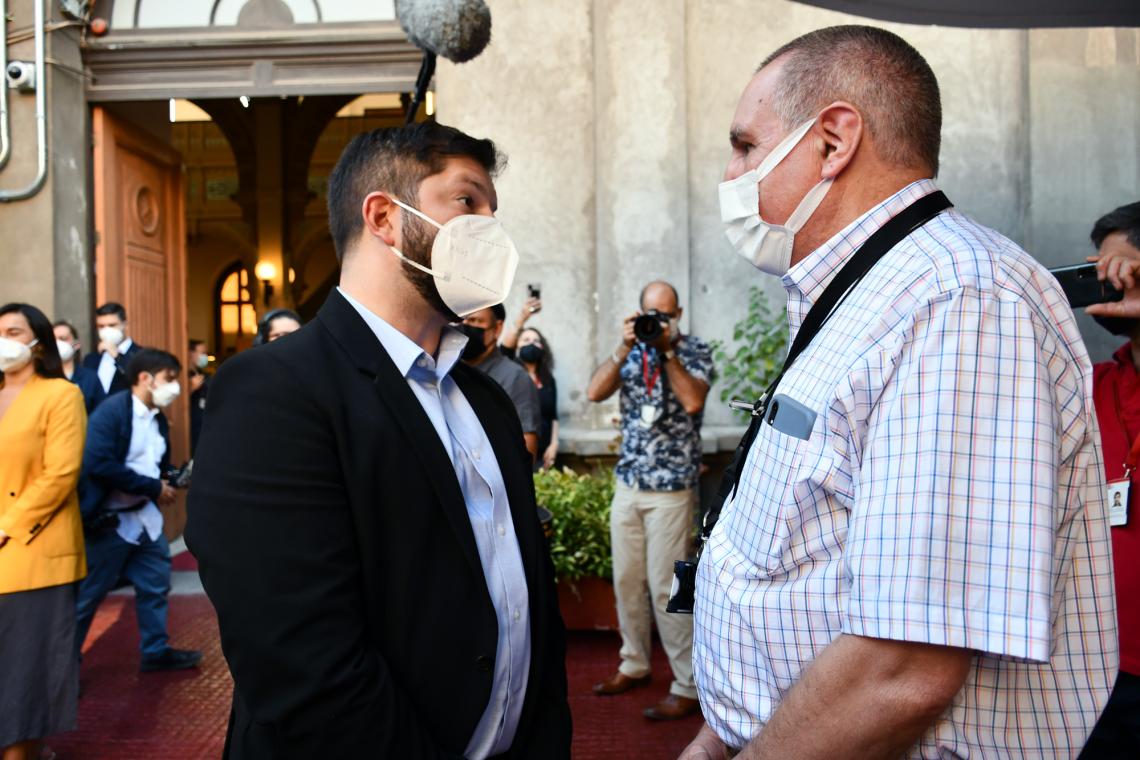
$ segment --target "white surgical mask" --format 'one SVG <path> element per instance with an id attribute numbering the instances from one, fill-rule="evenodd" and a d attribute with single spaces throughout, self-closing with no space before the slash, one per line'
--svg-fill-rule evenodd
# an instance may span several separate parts
<path id="1" fill-rule="evenodd" d="M 124 332 L 119 328 L 109 327 L 105 327 L 98 330 L 98 334 L 100 341 L 111 344 L 118 347 L 124 340 Z"/>
<path id="2" fill-rule="evenodd" d="M 57 346 L 62 362 L 66 363 L 74 357 L 75 352 L 75 348 L 70 342 L 59 340 L 57 340 Z"/>
<path id="3" fill-rule="evenodd" d="M 39 340 L 34 340 L 29 344 L 9 338 L 0 337 L 0 372 L 7 373 L 21 370 L 31 362 L 32 358 L 31 348 L 37 344 Z"/>
<path id="4" fill-rule="evenodd" d="M 719 197 L 722 219 L 726 235 L 738 253 L 760 270 L 776 276 L 783 276 L 790 267 L 794 236 L 806 223 L 825 197 L 833 181 L 829 178 L 821 181 L 810 190 L 783 225 L 770 224 L 759 217 L 759 184 L 796 146 L 809 131 L 815 122 L 814 116 L 791 133 L 772 150 L 758 166 L 733 180 L 719 184 Z"/>
<path id="5" fill-rule="evenodd" d="M 458 216 L 441 225 L 421 212 L 393 198 L 393 202 L 439 229 L 432 246 L 430 268 L 410 260 L 393 246 L 394 253 L 410 265 L 432 276 L 442 301 L 461 319 L 483 309 L 502 303 L 507 297 L 517 269 L 519 256 L 513 243 L 499 221 L 493 217 L 472 214 Z"/>
<path id="6" fill-rule="evenodd" d="M 158 385 L 152 390 L 152 400 L 155 405 L 160 408 L 164 408 L 169 407 L 180 394 L 181 390 L 178 382 L 174 381 L 169 383 Z"/>

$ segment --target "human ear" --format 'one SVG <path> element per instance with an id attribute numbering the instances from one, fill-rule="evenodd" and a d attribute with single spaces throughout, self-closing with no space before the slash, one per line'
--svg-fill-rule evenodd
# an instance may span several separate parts
<path id="1" fill-rule="evenodd" d="M 399 220 L 396 212 L 399 208 L 387 194 L 378 191 L 368 194 L 362 203 L 361 212 L 366 229 L 373 236 L 379 239 L 390 247 L 396 246 L 400 228 Z"/>
<path id="2" fill-rule="evenodd" d="M 837 101 L 824 109 L 821 113 L 819 122 L 822 141 L 822 161 L 821 178 L 834 179 L 851 163 L 861 144 L 864 126 L 862 115 L 854 106 L 847 102 Z"/>

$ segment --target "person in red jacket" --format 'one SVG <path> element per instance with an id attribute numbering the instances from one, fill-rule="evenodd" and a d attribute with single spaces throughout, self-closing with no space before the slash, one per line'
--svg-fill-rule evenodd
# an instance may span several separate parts
<path id="1" fill-rule="evenodd" d="M 1090 236 L 1099 253 L 1089 259 L 1097 263 L 1100 276 L 1126 292 L 1123 301 L 1089 307 L 1087 311 L 1100 325 L 1115 335 L 1129 338 L 1108 361 L 1094 365 L 1094 400 L 1101 434 L 1111 509 L 1113 552 L 1120 652 L 1120 672 L 1108 704 L 1081 756 L 1082 760 L 1140 757 L 1140 468 L 1140 332 L 1140 201 L 1118 208 L 1097 221 Z M 1120 507 L 1113 505 L 1118 496 Z"/>

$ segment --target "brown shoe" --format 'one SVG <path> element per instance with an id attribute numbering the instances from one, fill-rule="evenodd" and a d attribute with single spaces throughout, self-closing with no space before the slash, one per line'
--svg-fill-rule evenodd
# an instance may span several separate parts
<path id="1" fill-rule="evenodd" d="M 592 690 L 596 695 L 611 696 L 624 693 L 634 688 L 646 686 L 650 683 L 652 677 L 648 674 L 638 678 L 632 678 L 619 671 L 610 677 L 594 685 Z"/>
<path id="2" fill-rule="evenodd" d="M 645 709 L 643 713 L 649 719 L 659 721 L 667 721 L 676 720 L 700 713 L 700 706 L 698 700 L 672 694 L 669 694 L 654 706 Z"/>

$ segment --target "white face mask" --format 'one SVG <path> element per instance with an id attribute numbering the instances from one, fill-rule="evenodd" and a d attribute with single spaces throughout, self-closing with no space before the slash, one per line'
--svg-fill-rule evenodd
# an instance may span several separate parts
<path id="1" fill-rule="evenodd" d="M 74 357 L 75 353 L 75 349 L 71 343 L 57 339 L 57 346 L 62 362 L 66 363 Z"/>
<path id="2" fill-rule="evenodd" d="M 478 215 L 464 215 L 458 216 L 441 225 L 417 210 L 393 198 L 393 202 L 439 229 L 432 246 L 430 268 L 410 260 L 393 246 L 394 253 L 410 265 L 432 276 L 442 301 L 461 319 L 483 309 L 502 303 L 508 295 L 517 269 L 519 256 L 513 243 L 499 221 L 493 217 Z"/>
<path id="3" fill-rule="evenodd" d="M 759 183 L 796 147 L 816 121 L 814 117 L 785 137 L 758 166 L 733 180 L 722 182 L 719 186 L 720 209 L 726 235 L 738 253 L 760 270 L 776 276 L 782 276 L 789 270 L 795 233 L 800 231 L 825 197 L 833 181 L 829 178 L 821 181 L 811 189 L 783 225 L 770 224 L 759 217 Z"/>
<path id="4" fill-rule="evenodd" d="M 152 390 L 152 400 L 155 405 L 160 408 L 168 408 L 181 393 L 179 382 L 175 381 L 169 383 L 158 385 Z"/>
<path id="5" fill-rule="evenodd" d="M 21 370 L 31 362 L 32 358 L 31 348 L 37 344 L 39 340 L 33 340 L 30 344 L 4 337 L 0 337 L 0 372 L 7 373 Z"/>
<path id="6" fill-rule="evenodd" d="M 100 341 L 111 344 L 118 347 L 124 340 L 125 336 L 123 331 L 119 328 L 109 327 L 105 327 L 98 330 L 98 334 Z"/>

